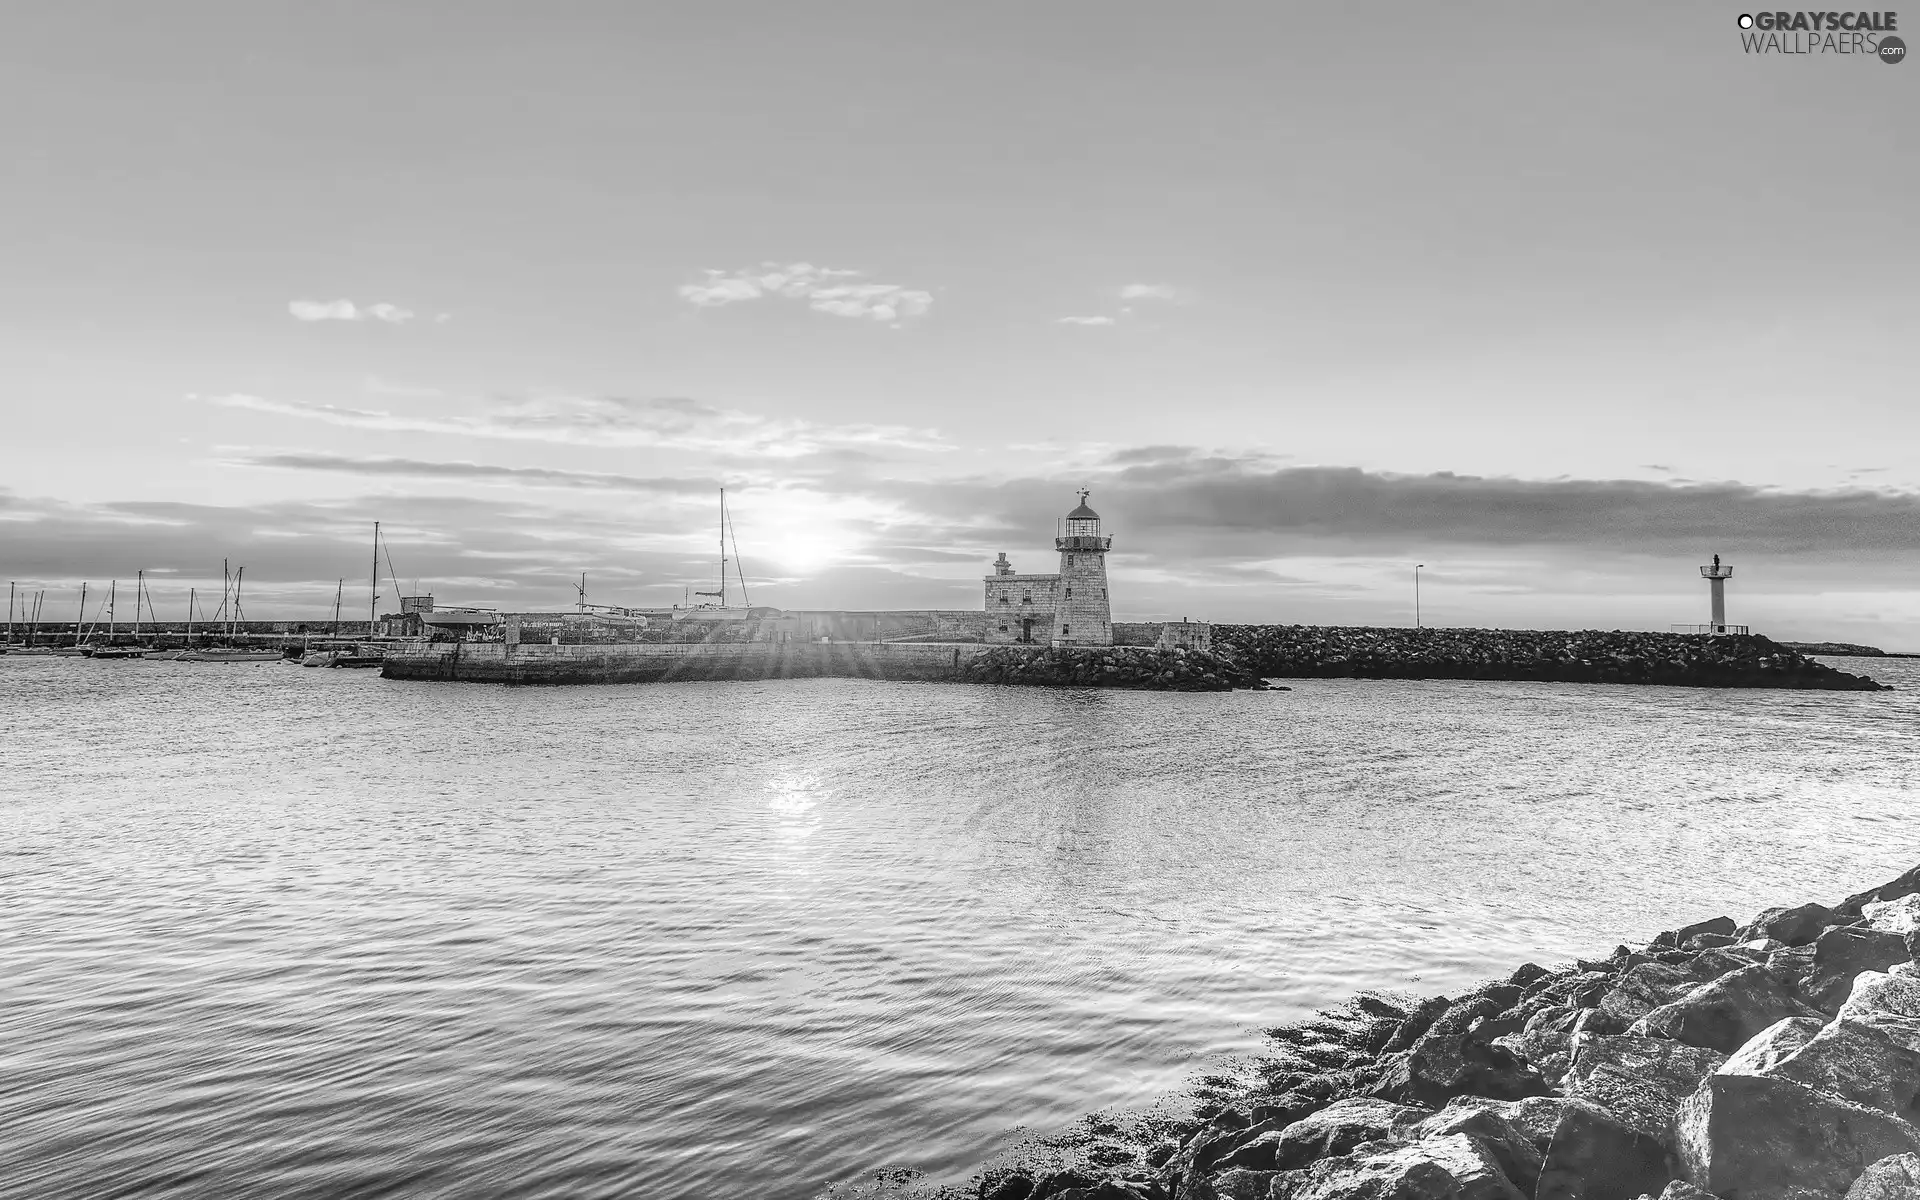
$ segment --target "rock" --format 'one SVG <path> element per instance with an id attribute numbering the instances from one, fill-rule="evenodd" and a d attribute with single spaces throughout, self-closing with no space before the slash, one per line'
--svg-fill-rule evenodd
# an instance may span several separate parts
<path id="1" fill-rule="evenodd" d="M 1683 946 L 1690 938 L 1700 934 L 1721 935 L 1732 935 L 1737 931 L 1736 923 L 1729 917 L 1722 916 L 1688 925 L 1676 930 L 1664 932 L 1656 936 L 1649 946 L 1670 948 Z"/>
<path id="2" fill-rule="evenodd" d="M 1287 1122 L 1277 1119 L 1250 1126 L 1243 1126 L 1237 1123 L 1208 1125 L 1192 1136 L 1164 1165 L 1168 1172 L 1185 1177 L 1212 1170 L 1226 1162 L 1242 1148 L 1270 1134 L 1276 1134 Z M 1271 1155 L 1271 1149 L 1252 1153 L 1255 1162 L 1262 1153 Z"/>
<path id="3" fill-rule="evenodd" d="M 1437 1108 L 1458 1095 L 1479 1095 L 1498 1100 L 1548 1094 L 1549 1088 L 1542 1076 L 1507 1048 L 1484 1037 L 1478 1032 L 1445 1032 L 1437 1028 L 1422 1036 L 1405 1058 L 1388 1067 L 1371 1093 L 1376 1098 Z"/>
<path id="4" fill-rule="evenodd" d="M 1392 1053 L 1410 1049 L 1417 1040 L 1430 1029 L 1434 1022 L 1452 1003 L 1445 995 L 1423 1000 L 1408 1014 L 1387 1044 L 1381 1048 L 1381 1053 Z"/>
<path id="5" fill-rule="evenodd" d="M 1681 964 L 1649 963 L 1637 965 L 1624 973 L 1600 1002 L 1600 1009 L 1617 1020 L 1622 1028 L 1657 1008 L 1679 999 L 1701 984 L 1753 965 L 1744 958 L 1719 949 L 1711 949 L 1687 957 Z"/>
<path id="6" fill-rule="evenodd" d="M 1819 1008 L 1831 1016 L 1851 993 L 1855 978 L 1862 972 L 1882 972 L 1891 966 L 1907 960 L 1909 956 L 1902 934 L 1857 927 L 1840 927 L 1827 930 L 1815 942 L 1812 968 L 1800 985 L 1802 992 Z"/>
<path id="7" fill-rule="evenodd" d="M 1738 1049 L 1717 1071 L 1723 1074 L 1760 1074 L 1806 1045 L 1825 1026 L 1819 1017 L 1796 1017 L 1783 1019 L 1756 1035 Z"/>
<path id="8" fill-rule="evenodd" d="M 1272 1179 L 1271 1200 L 1425 1200 L 1525 1200 L 1517 1188 L 1506 1178 L 1488 1151 L 1466 1135 L 1450 1135 L 1425 1139 L 1412 1145 L 1378 1149 L 1319 1161 L 1304 1169 L 1281 1172 Z"/>
<path id="9" fill-rule="evenodd" d="M 1543 1151 L 1535 1145 L 1530 1133 L 1515 1124 L 1493 1106 L 1509 1102 L 1486 1101 L 1482 1098 L 1457 1098 L 1440 1112 L 1426 1118 L 1413 1128 L 1412 1136 L 1417 1140 L 1460 1134 L 1474 1139 L 1491 1155 L 1506 1178 L 1526 1196 L 1531 1196 L 1537 1184 L 1543 1161 Z"/>
<path id="10" fill-rule="evenodd" d="M 1774 975 L 1789 986 L 1799 988 L 1812 971 L 1816 947 L 1811 943 L 1774 952 L 1766 958 L 1765 964 Z"/>
<path id="11" fill-rule="evenodd" d="M 1920 979 L 1891 973 L 1865 972 L 1855 979 L 1852 991 L 1837 1013 L 1842 1017 L 1863 1017 L 1876 1013 L 1896 1017 L 1920 1019 Z"/>
<path id="12" fill-rule="evenodd" d="M 1267 1200 L 1276 1177 L 1274 1172 L 1234 1168 L 1209 1176 L 1198 1176 L 1185 1181 L 1179 1193 L 1181 1200 Z"/>
<path id="13" fill-rule="evenodd" d="M 1544 1158 L 1535 1200 L 1634 1200 L 1641 1195 L 1661 1192 L 1677 1172 L 1662 1141 L 1633 1128 L 1603 1110 L 1584 1101 L 1567 1100 Z"/>
<path id="14" fill-rule="evenodd" d="M 1508 978 L 1507 983 L 1529 990 L 1535 984 L 1553 977 L 1553 973 L 1546 968 L 1532 962 L 1528 962 L 1515 969 Z"/>
<path id="15" fill-rule="evenodd" d="M 1920 1150 L 1920 1129 L 1888 1114 L 1846 1103 L 1787 1080 L 1720 1074 L 1707 1077 L 1696 1094 L 1681 1105 L 1674 1124 L 1682 1177 L 1716 1195 L 1747 1200 L 1789 1200 L 1808 1191 L 1843 1192 L 1871 1163 L 1890 1155 Z"/>
<path id="16" fill-rule="evenodd" d="M 1770 1078 L 1786 1079 L 1844 1101 L 1887 1112 L 1912 1122 L 1920 1117 L 1920 1022 L 1875 1013 L 1837 1018 L 1792 1055 L 1754 1074 Z M 1895 1023 L 1891 1030 L 1883 1023 Z"/>
<path id="17" fill-rule="evenodd" d="M 1659 1200 L 1721 1200 L 1712 1194 L 1684 1180 L 1675 1180 L 1670 1182 L 1660 1196 Z"/>
<path id="18" fill-rule="evenodd" d="M 1628 1036 L 1593 1038 L 1577 1052 L 1565 1081 L 1567 1097 L 1584 1101 L 1603 1109 L 1629 1127 L 1664 1144 L 1668 1139 L 1671 1122 L 1681 1102 L 1695 1091 L 1703 1078 L 1721 1066 L 1727 1057 L 1719 1052 L 1671 1040 Z"/>
<path id="19" fill-rule="evenodd" d="M 1862 916 L 1867 927 L 1878 931 L 1889 932 L 1904 936 L 1920 928 L 1920 894 L 1912 894 L 1896 899 L 1871 902 L 1863 906 Z"/>
<path id="20" fill-rule="evenodd" d="M 1898 1154 L 1881 1159 L 1869 1165 L 1847 1191 L 1845 1200 L 1920 1200 L 1920 1154 Z"/>
<path id="21" fill-rule="evenodd" d="M 1033 1195 L 1036 1185 L 1032 1178 L 1018 1173 L 1001 1178 L 993 1187 L 983 1190 L 982 1195 L 985 1200 L 1024 1200 Z"/>
<path id="22" fill-rule="evenodd" d="M 1916 866 L 1895 879 L 1868 891 L 1850 897 L 1835 909 L 1836 919 L 1851 920 L 1861 916 L 1867 903 L 1897 899 L 1920 892 L 1920 866 Z"/>
<path id="23" fill-rule="evenodd" d="M 1628 1032 L 1641 1036 L 1663 1037 L 1731 1054 L 1754 1036 L 1783 1018 L 1821 1015 L 1794 997 L 1764 966 L 1748 966 L 1699 987 L 1681 999 L 1651 1011 Z"/>
<path id="24" fill-rule="evenodd" d="M 1790 947 L 1811 944 L 1828 925 L 1837 923 L 1832 910 L 1815 902 L 1790 908 L 1773 908 L 1763 911 L 1745 928 L 1746 940 L 1757 938 L 1772 938 Z"/>
<path id="25" fill-rule="evenodd" d="M 1428 1110 L 1371 1098 L 1343 1099 L 1293 1123 L 1277 1135 L 1270 1169 L 1296 1169 L 1320 1158 L 1345 1155 L 1361 1144 L 1404 1136 L 1412 1127 L 1431 1114 Z"/>

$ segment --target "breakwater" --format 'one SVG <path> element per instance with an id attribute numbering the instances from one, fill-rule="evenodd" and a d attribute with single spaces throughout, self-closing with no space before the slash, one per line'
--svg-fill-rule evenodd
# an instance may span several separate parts
<path id="1" fill-rule="evenodd" d="M 1244 1082 L 1209 1076 L 1190 1115 L 1157 1126 L 1102 1123 L 1050 1169 L 1007 1167 L 986 1171 L 961 1195 L 1001 1200 L 1325 1200 L 1356 1196 L 1480 1200 L 1822 1200 L 1901 1200 L 1920 1191 L 1920 866 L 1840 904 L 1768 908 L 1743 924 L 1723 915 L 1663 932 L 1649 943 L 1551 969 L 1530 963 L 1463 995 L 1418 999 L 1367 994 L 1298 1025 L 1269 1031 L 1271 1048 Z"/>
<path id="2" fill-rule="evenodd" d="M 610 683 L 832 677 L 1193 691 L 1259 688 L 1263 678 L 1315 677 L 1480 679 L 1874 691 L 1886 685 L 1823 665 L 1760 636 L 1693 637 L 1672 634 L 1216 625 L 1213 651 L 1122 646 L 1057 648 L 933 642 L 771 642 L 621 643 L 560 645 L 493 642 L 399 643 L 389 650 L 383 671 L 389 678 L 530 684 Z"/>
<path id="3" fill-rule="evenodd" d="M 1248 670 L 1266 677 L 1429 678 L 1873 691 L 1887 688 L 1866 677 L 1839 671 L 1759 635 L 1698 636 L 1634 631 L 1546 631 L 1434 628 L 1408 629 L 1282 625 L 1214 625 L 1215 648 L 1230 650 Z"/>
<path id="4" fill-rule="evenodd" d="M 990 647 L 976 643 L 871 643 L 737 642 L 569 645 L 446 642 L 398 645 L 388 650 L 381 671 L 388 678 L 524 684 L 617 683 L 834 677 L 1187 691 L 1214 691 L 1265 686 L 1230 656 L 1187 649 Z"/>

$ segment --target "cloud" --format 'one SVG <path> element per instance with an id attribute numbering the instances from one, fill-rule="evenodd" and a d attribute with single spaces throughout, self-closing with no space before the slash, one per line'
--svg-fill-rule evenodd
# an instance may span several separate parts
<path id="1" fill-rule="evenodd" d="M 245 467 L 348 474 L 361 476 L 459 480 L 517 485 L 680 495 L 711 496 L 716 485 L 712 479 L 649 477 L 528 467 L 509 467 L 457 461 L 430 461 L 391 457 L 360 457 L 312 453 L 278 453 L 240 456 L 224 460 L 226 464 Z"/>
<path id="2" fill-rule="evenodd" d="M 766 261 L 759 268 L 730 272 L 707 270 L 704 282 L 681 285 L 678 294 L 698 307 L 717 307 L 769 297 L 803 300 L 812 310 L 838 316 L 894 324 L 926 314 L 933 301 L 932 293 L 895 284 L 861 282 L 864 272 L 817 267 L 804 262 L 783 265 Z"/>
<path id="3" fill-rule="evenodd" d="M 1056 323 L 1080 326 L 1110 326 L 1116 324 L 1116 318 L 1109 316 L 1069 316 L 1057 318 Z"/>
<path id="4" fill-rule="evenodd" d="M 1176 302 L 1185 298 L 1183 291 L 1170 285 L 1137 283 L 1123 286 L 1119 293 L 1121 300 L 1153 299 Z"/>
<path id="5" fill-rule="evenodd" d="M 372 320 L 396 324 L 406 323 L 416 315 L 410 310 L 387 303 L 378 303 L 358 307 L 351 300 L 341 299 L 332 301 L 292 300 L 288 306 L 289 312 L 296 319 L 309 322 L 329 320 L 352 321 Z"/>
<path id="6" fill-rule="evenodd" d="M 777 419 L 712 406 L 688 399 L 552 396 L 494 403 L 479 414 L 421 415 L 232 394 L 205 398 L 218 405 L 360 429 L 454 435 L 605 447 L 654 447 L 773 458 L 798 458 L 841 447 L 923 451 L 948 449 L 938 431 L 891 425 L 865 424 L 828 425 L 795 418 Z"/>

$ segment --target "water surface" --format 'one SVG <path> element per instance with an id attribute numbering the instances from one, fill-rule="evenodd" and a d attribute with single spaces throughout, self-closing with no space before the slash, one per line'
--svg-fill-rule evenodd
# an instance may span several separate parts
<path id="1" fill-rule="evenodd" d="M 1832 660 L 1902 686 L 1895 694 L 1760 692 L 1481 682 L 1294 681 L 1292 692 L 1168 695 L 823 680 L 541 689 L 383 681 L 362 672 L 240 665 L 28 659 L 0 656 L 0 1193 L 53 1196 L 801 1197 L 885 1163 L 958 1179 L 1022 1127 L 1057 1129 L 1096 1107 L 1139 1104 L 1176 1087 L 1209 1057 L 1253 1048 L 1259 1029 L 1372 985 L 1444 991 L 1532 960 L 1598 954 L 1681 921 L 1854 892 L 1920 862 L 1912 799 L 1920 770 L 1920 662 Z"/>

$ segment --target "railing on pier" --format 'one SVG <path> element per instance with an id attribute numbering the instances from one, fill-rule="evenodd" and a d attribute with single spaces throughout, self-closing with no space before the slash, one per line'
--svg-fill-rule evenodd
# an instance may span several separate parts
<path id="1" fill-rule="evenodd" d="M 1676 634 L 1705 635 L 1749 635 L 1750 627 L 1746 625 L 1724 624 L 1672 624 L 1669 631 Z"/>

